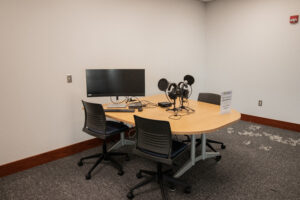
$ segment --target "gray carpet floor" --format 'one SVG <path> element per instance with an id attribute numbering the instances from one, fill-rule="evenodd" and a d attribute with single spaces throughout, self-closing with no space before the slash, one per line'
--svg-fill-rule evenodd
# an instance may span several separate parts
<path id="1" fill-rule="evenodd" d="M 180 177 L 192 185 L 192 194 L 184 194 L 180 187 L 175 191 L 168 191 L 169 199 L 201 199 L 205 200 L 232 199 L 256 200 L 260 199 L 281 200 L 285 199 L 294 200 L 300 200 L 300 133 L 270 127 L 242 121 L 238 122 L 208 135 L 208 138 L 223 141 L 226 145 L 226 149 L 222 150 L 219 146 L 215 146 L 222 156 L 221 161 L 217 162 L 213 159 L 198 162 L 193 168 Z M 78 168 L 77 163 L 81 157 L 101 151 L 101 147 L 92 149 L 21 172 L 8 176 L 0 178 L 0 200 L 25 199 L 55 199 L 59 200 L 88 199 L 108 200 L 125 199 L 128 189 L 142 180 L 136 178 L 135 174 L 140 169 L 154 170 L 156 165 L 152 162 L 131 154 L 131 159 L 128 163 L 125 159 L 120 159 L 126 173 L 122 176 L 117 176 L 117 170 L 110 165 L 102 164 L 95 169 L 91 180 L 85 180 L 85 174 L 93 164 L 92 160 L 86 162 L 84 166 Z M 161 199 L 161 194 L 157 184 L 153 183 L 135 191 L 136 199 L 156 200 Z M 188 157 L 188 152 L 176 162 L 182 165 Z M 130 148 L 126 147 L 120 150 L 130 152 Z M 200 153 L 200 147 L 197 152 Z"/>

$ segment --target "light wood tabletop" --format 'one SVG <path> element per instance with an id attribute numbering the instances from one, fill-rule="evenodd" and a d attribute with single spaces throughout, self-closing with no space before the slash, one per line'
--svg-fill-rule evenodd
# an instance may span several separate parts
<path id="1" fill-rule="evenodd" d="M 159 120 L 169 121 L 171 126 L 172 133 L 180 135 L 184 134 L 186 135 L 206 133 L 213 131 L 236 121 L 240 119 L 241 114 L 235 110 L 232 109 L 230 113 L 224 114 L 220 114 L 220 106 L 197 101 L 189 99 L 186 105 L 195 110 L 195 112 L 189 114 L 184 110 L 179 112 L 178 114 L 181 115 L 180 119 L 170 119 L 170 116 L 175 113 L 172 111 L 166 111 L 166 108 L 157 107 L 145 108 L 140 113 L 137 109 L 135 112 L 106 112 L 107 117 L 133 125 L 134 125 L 134 114 L 141 117 Z M 167 101 L 166 95 L 162 94 L 140 98 L 140 100 L 146 100 L 156 104 L 163 101 Z M 106 108 L 106 105 L 103 106 Z"/>

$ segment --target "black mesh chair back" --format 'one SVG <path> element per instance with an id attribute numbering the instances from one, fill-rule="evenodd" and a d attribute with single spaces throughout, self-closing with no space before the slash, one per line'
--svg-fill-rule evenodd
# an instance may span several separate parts
<path id="1" fill-rule="evenodd" d="M 221 97 L 219 94 L 209 93 L 199 93 L 198 100 L 199 101 L 207 103 L 215 104 L 216 105 L 220 105 Z"/>
<path id="2" fill-rule="evenodd" d="M 136 137 L 136 148 L 142 151 L 149 153 L 155 153 L 152 155 L 156 156 L 157 155 L 161 157 L 169 158 L 171 157 L 172 143 L 172 139 L 171 130 L 169 122 L 165 121 L 154 120 L 142 118 L 143 117 L 134 116 L 135 120 L 136 130 L 137 132 Z"/>
<path id="3" fill-rule="evenodd" d="M 84 131 L 88 130 L 93 131 L 105 133 L 106 125 L 106 119 L 105 115 L 104 110 L 101 104 L 96 104 L 83 101 L 82 102 L 84 106 L 85 116 L 85 121 L 84 125 L 83 130 Z"/>
<path id="4" fill-rule="evenodd" d="M 102 104 L 96 104 L 82 101 L 84 107 L 85 115 L 85 119 L 84 126 L 82 130 L 87 133 L 98 138 L 102 139 L 102 152 L 94 155 L 88 156 L 81 158 L 79 162 L 78 161 L 78 166 L 82 166 L 84 164 L 83 161 L 87 159 L 98 158 L 96 162 L 89 171 L 86 176 L 86 180 L 91 179 L 91 174 L 94 169 L 104 160 L 109 161 L 118 169 L 118 175 L 123 175 L 124 173 L 122 166 L 112 157 L 117 156 L 126 156 L 127 160 L 129 160 L 128 153 L 115 152 L 107 151 L 106 140 L 115 135 L 119 134 L 128 130 L 128 126 L 124 125 L 124 124 L 113 121 L 106 121 L 105 113 Z"/>
<path id="5" fill-rule="evenodd" d="M 199 93 L 198 100 L 199 101 L 213 104 L 218 105 L 220 105 L 221 101 L 221 95 L 212 93 Z M 217 152 L 216 151 L 211 144 L 212 143 L 217 144 L 221 144 L 221 148 L 223 149 L 227 148 L 226 147 L 223 142 L 215 141 L 216 140 L 207 139 L 206 141 L 206 145 L 212 150 L 215 152 Z M 196 146 L 197 148 L 200 144 L 201 146 L 201 139 L 197 139 L 196 142 L 197 142 Z M 218 160 L 221 158 L 219 157 L 215 158 Z"/>
<path id="6" fill-rule="evenodd" d="M 164 187 L 165 184 L 172 185 L 180 185 L 185 187 L 185 192 L 189 193 L 191 189 L 190 185 L 178 179 L 173 177 L 172 172 L 172 168 L 167 170 L 163 170 L 163 164 L 172 165 L 173 163 L 173 159 L 175 159 L 185 150 L 187 145 L 181 142 L 172 140 L 172 134 L 170 125 L 168 121 L 164 121 L 141 118 L 143 117 L 134 116 L 136 128 L 136 148 L 134 151 L 134 153 L 140 156 L 151 160 L 157 163 L 157 171 L 141 170 L 136 174 L 137 178 L 142 178 L 144 174 L 147 175 L 147 178 L 130 189 L 129 193 L 127 194 L 127 198 L 132 199 L 135 197 L 133 191 L 151 182 L 159 183 L 163 199 L 167 199 Z"/>

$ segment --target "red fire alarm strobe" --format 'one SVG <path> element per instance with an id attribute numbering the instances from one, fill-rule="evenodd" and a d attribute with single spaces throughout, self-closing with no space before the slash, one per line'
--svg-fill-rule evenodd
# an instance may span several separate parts
<path id="1" fill-rule="evenodd" d="M 294 15 L 296 16 L 291 16 L 290 18 L 290 22 L 291 24 L 295 24 L 298 23 L 299 17 L 299 15 Z"/>

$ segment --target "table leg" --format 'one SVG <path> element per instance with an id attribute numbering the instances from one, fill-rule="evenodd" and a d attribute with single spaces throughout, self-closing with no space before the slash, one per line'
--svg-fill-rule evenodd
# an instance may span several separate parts
<path id="1" fill-rule="evenodd" d="M 201 151 L 201 155 L 195 158 L 196 162 L 198 162 L 200 160 L 204 160 L 208 158 L 212 158 L 220 155 L 220 153 L 218 152 L 206 152 L 206 135 L 204 134 L 202 134 L 201 142 L 201 146 L 202 150 Z"/>
<path id="2" fill-rule="evenodd" d="M 115 144 L 108 150 L 110 152 L 111 151 L 119 148 L 126 145 L 134 145 L 135 143 L 136 142 L 126 139 L 125 138 L 124 133 L 123 131 L 120 135 L 120 140 Z"/>
<path id="3" fill-rule="evenodd" d="M 193 135 L 191 135 L 191 148 L 190 159 L 184 164 L 182 168 L 181 168 L 175 173 L 174 178 L 178 178 L 195 165 L 195 163 L 199 161 L 200 160 L 206 160 L 204 159 L 215 157 L 220 155 L 220 153 L 218 152 L 206 152 L 206 135 L 204 134 L 202 134 L 202 145 L 201 143 L 202 148 L 201 155 L 197 157 L 196 154 L 196 138 L 195 134 Z"/>
<path id="4" fill-rule="evenodd" d="M 191 148 L 190 159 L 184 164 L 182 168 L 181 168 L 175 173 L 174 177 L 177 178 L 181 176 L 182 175 L 194 165 L 195 165 L 196 159 L 195 161 L 196 155 L 196 139 L 194 134 L 192 135 L 191 136 Z"/>
<path id="5" fill-rule="evenodd" d="M 201 145 L 202 151 L 201 149 L 202 159 L 205 160 L 206 158 L 206 136 L 207 135 L 203 134 L 202 134 L 201 138 L 202 136 L 201 141 Z"/>

